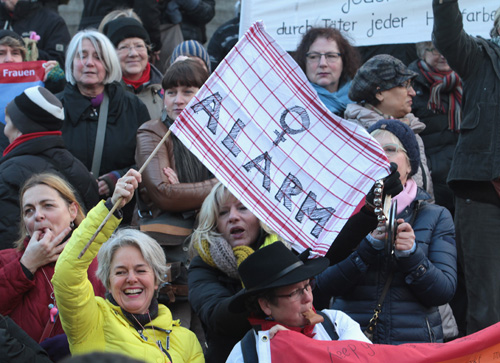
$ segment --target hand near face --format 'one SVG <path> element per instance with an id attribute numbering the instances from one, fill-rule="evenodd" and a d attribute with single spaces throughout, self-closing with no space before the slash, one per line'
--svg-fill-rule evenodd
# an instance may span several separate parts
<path id="1" fill-rule="evenodd" d="M 59 235 L 55 236 L 49 228 L 46 228 L 42 231 L 38 230 L 34 232 L 20 261 L 33 275 L 37 269 L 48 264 L 56 261 L 63 250 L 67 242 L 61 243 L 67 235 L 71 232 L 71 228 L 67 226 Z"/>
<path id="2" fill-rule="evenodd" d="M 169 167 L 165 168 L 163 168 L 163 172 L 164 174 L 167 178 L 170 184 L 179 184 L 178 176 L 177 175 L 173 169 Z"/>
<path id="3" fill-rule="evenodd" d="M 117 181 L 113 195 L 111 198 L 113 205 L 117 202 L 119 198 L 122 198 L 119 208 L 121 208 L 127 204 L 133 198 L 135 189 L 137 188 L 142 179 L 141 174 L 137 171 L 131 168 L 124 176 Z"/>
<path id="4" fill-rule="evenodd" d="M 396 238 L 395 245 L 395 249 L 399 251 L 406 251 L 411 249 L 415 243 L 415 235 L 413 230 L 410 224 L 405 222 L 402 218 L 397 220 L 398 225 Z"/>

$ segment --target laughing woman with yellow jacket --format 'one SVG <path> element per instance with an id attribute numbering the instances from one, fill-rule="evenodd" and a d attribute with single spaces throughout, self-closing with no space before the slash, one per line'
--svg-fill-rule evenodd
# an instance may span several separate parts
<path id="1" fill-rule="evenodd" d="M 169 309 L 163 305 L 158 303 L 156 297 L 158 288 L 166 273 L 165 258 L 161 247 L 151 238 L 136 230 L 123 229 L 113 234 L 120 221 L 116 213 L 109 220 L 81 259 L 77 258 L 80 252 L 104 219 L 115 202 L 122 196 L 121 208 L 130 201 L 141 179 L 140 173 L 131 169 L 125 176 L 118 180 L 113 196 L 106 202 L 102 202 L 89 212 L 87 217 L 75 231 L 58 260 L 52 281 L 63 328 L 67 335 L 72 355 L 100 351 L 121 353 L 134 358 L 153 362 L 204 362 L 203 353 L 194 333 L 180 326 L 179 321 L 173 320 Z M 92 287 L 87 277 L 87 270 L 90 263 L 97 253 L 99 264 L 97 273 L 107 290 L 106 299 L 94 296 Z"/>

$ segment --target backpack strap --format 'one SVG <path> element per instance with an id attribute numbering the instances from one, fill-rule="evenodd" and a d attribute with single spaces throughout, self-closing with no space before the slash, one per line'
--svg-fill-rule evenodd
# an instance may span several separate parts
<path id="1" fill-rule="evenodd" d="M 254 363 L 259 361 L 258 358 L 256 346 L 256 342 L 254 330 L 250 329 L 243 338 L 240 343 L 244 362 Z"/>
<path id="2" fill-rule="evenodd" d="M 321 315 L 324 319 L 322 326 L 324 327 L 326 331 L 329 335 L 332 341 L 335 341 L 339 340 L 339 336 L 336 330 L 335 326 L 331 320 L 328 315 L 321 311 L 316 311 L 317 314 Z"/>

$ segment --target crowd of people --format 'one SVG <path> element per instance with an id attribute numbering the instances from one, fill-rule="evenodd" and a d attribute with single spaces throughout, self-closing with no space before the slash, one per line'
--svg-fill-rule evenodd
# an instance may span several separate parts
<path id="1" fill-rule="evenodd" d="M 239 15 L 225 23 L 209 42 L 208 50 L 205 26 L 215 15 L 215 0 L 118 1 L 85 0 L 80 29 L 72 38 L 63 19 L 57 12 L 58 1 L 1 0 L 0 9 L 0 64 L 39 61 L 44 65 L 44 86 L 31 86 L 12 96 L 1 119 L 0 167 L 0 355 L 11 361 L 69 362 L 88 355 L 89 362 L 120 357 L 136 362 L 254 362 L 271 357 L 263 344 L 283 330 L 291 330 L 315 340 L 356 340 L 367 344 L 442 343 L 468 335 L 500 322 L 497 257 L 500 253 L 494 231 L 500 212 L 500 128 L 496 124 L 500 78 L 500 8 L 495 18 L 489 40 L 468 35 L 463 28 L 458 0 L 432 0 L 434 23 L 432 40 L 403 46 L 416 56 L 402 58 L 392 45 L 363 62 L 367 50 L 354 47 L 346 34 L 332 28 L 311 27 L 304 35 L 292 55 L 324 106 L 332 113 L 364 128 L 381 146 L 391 166 L 391 175 L 376 183 L 342 229 L 323 258 L 309 258 L 309 250 L 296 254 L 293 244 L 264 224 L 174 135 L 163 138 L 236 41 Z M 390 196 L 396 203 L 393 251 L 387 248 L 387 231 L 380 221 L 380 201 Z M 89 239 L 95 239 L 86 252 L 81 254 Z"/>

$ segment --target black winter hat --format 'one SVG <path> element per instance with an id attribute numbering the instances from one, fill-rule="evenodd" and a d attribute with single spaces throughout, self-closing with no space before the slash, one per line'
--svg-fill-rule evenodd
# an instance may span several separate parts
<path id="1" fill-rule="evenodd" d="M 125 39 L 130 38 L 140 38 L 144 40 L 146 44 L 150 44 L 150 39 L 148 33 L 139 21 L 133 18 L 127 17 L 120 17 L 105 24 L 103 30 L 103 34 L 107 36 L 116 48 L 119 43 Z"/>
<path id="2" fill-rule="evenodd" d="M 411 171 L 410 176 L 411 176 L 417 173 L 420 162 L 420 151 L 418 143 L 415 134 L 411 128 L 407 125 L 401 121 L 394 119 L 384 119 L 380 120 L 368 128 L 368 132 L 371 134 L 374 130 L 380 129 L 388 131 L 395 135 L 399 139 L 406 151 L 408 157 L 410 161 Z"/>
<path id="3" fill-rule="evenodd" d="M 65 117 L 63 105 L 51 92 L 44 88 L 39 86 L 35 86 L 27 89 L 7 105 L 6 112 L 14 125 L 22 134 L 27 134 L 36 132 L 57 131 L 61 129 Z"/>
<path id="4" fill-rule="evenodd" d="M 297 256 L 281 242 L 276 242 L 254 252 L 239 265 L 238 271 L 245 288 L 239 292 L 229 304 L 229 310 L 236 313 L 245 311 L 245 302 L 248 297 L 268 289 L 291 285 L 313 277 L 320 273 L 328 267 L 329 261 L 324 257 L 313 259 L 303 260 Z"/>
<path id="5" fill-rule="evenodd" d="M 0 39 L 9 36 L 17 40 L 21 43 L 22 47 L 25 44 L 22 37 L 20 35 L 13 31 L 6 29 L 2 29 L 4 30 L 0 30 Z"/>
<path id="6" fill-rule="evenodd" d="M 373 99 L 378 92 L 388 90 L 401 85 L 407 80 L 415 78 L 417 74 L 406 67 L 399 59 L 387 54 L 380 54 L 371 58 L 360 67 L 352 81 L 348 95 L 350 99 L 358 103 Z"/>

